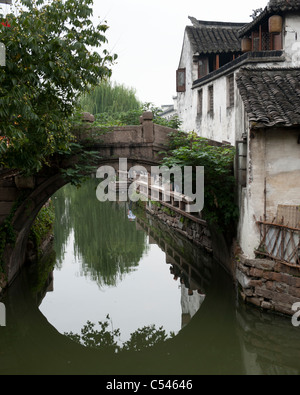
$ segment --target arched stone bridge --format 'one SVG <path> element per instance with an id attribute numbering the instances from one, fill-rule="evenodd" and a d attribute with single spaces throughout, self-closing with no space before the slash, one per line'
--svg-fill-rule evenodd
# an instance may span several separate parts
<path id="1" fill-rule="evenodd" d="M 1 259 L 4 267 L 5 276 L 0 274 L 0 289 L 12 282 L 25 262 L 26 248 L 30 229 L 35 218 L 42 207 L 54 193 L 69 181 L 62 175 L 61 170 L 71 168 L 78 160 L 80 153 L 75 157 L 53 160 L 51 166 L 43 168 L 36 176 L 27 178 L 21 177 L 18 171 L 0 171 L 0 226 L 6 223 L 15 235 L 15 242 L 6 244 L 3 252 L 0 248 Z M 77 128 L 76 133 L 80 142 L 91 150 L 99 152 L 99 166 L 108 164 L 118 170 L 119 158 L 126 158 L 128 169 L 135 165 L 142 165 L 149 171 L 151 167 L 160 163 L 161 158 L 160 151 L 166 149 L 169 138 L 169 133 L 175 130 L 153 123 L 153 113 L 145 112 L 141 118 L 140 125 L 115 128 L 99 136 L 99 130 L 87 122 L 91 121 L 88 116 L 81 127 Z"/>

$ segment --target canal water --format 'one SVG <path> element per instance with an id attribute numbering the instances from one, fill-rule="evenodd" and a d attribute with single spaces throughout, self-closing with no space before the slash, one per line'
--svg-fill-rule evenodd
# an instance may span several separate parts
<path id="1" fill-rule="evenodd" d="M 97 180 L 91 179 L 78 189 L 69 185 L 61 189 L 52 198 L 55 209 L 54 242 L 48 253 L 40 263 L 27 265 L 1 301 L 6 306 L 6 326 L 0 327 L 0 374 L 62 374 L 143 375 L 265 374 L 291 375 L 300 373 L 300 327 L 292 326 L 291 318 L 263 312 L 251 306 L 244 305 L 238 298 L 232 280 L 212 256 L 148 214 L 143 208 L 123 202 L 99 202 L 96 197 Z"/>

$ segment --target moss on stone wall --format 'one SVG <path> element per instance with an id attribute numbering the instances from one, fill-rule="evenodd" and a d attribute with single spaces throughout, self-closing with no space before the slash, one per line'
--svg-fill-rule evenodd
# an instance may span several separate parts
<path id="1" fill-rule="evenodd" d="M 53 203 L 52 204 L 51 199 L 46 205 L 42 207 L 35 220 L 32 226 L 30 231 L 29 240 L 33 245 L 34 250 L 36 251 L 37 255 L 39 255 L 41 244 L 52 234 L 55 215 L 55 211 Z"/>

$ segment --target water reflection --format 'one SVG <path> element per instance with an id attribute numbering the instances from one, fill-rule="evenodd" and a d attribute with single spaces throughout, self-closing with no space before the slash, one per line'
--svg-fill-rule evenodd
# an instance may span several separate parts
<path id="1" fill-rule="evenodd" d="M 57 253 L 57 259 L 61 264 L 64 257 L 68 238 L 73 231 L 74 233 L 75 256 L 82 261 L 82 274 L 89 277 L 100 286 L 106 285 L 115 286 L 125 273 L 129 273 L 137 267 L 142 256 L 147 250 L 145 234 L 136 230 L 134 224 L 129 222 L 126 217 L 127 207 L 126 202 L 105 202 L 100 204 L 97 200 L 95 190 L 97 185 L 96 180 L 91 180 L 78 189 L 68 186 L 60 190 L 55 196 L 56 204 L 55 240 L 55 249 Z"/>
<path id="2" fill-rule="evenodd" d="M 64 334 L 77 343 L 89 347 L 97 349 L 106 350 L 114 353 L 118 353 L 126 351 L 143 351 L 148 348 L 162 343 L 168 339 L 174 337 L 174 333 L 167 334 L 162 326 L 158 328 L 154 325 L 148 325 L 138 329 L 131 333 L 130 337 L 127 341 L 123 342 L 120 341 L 121 333 L 120 329 L 113 328 L 113 324 L 108 314 L 105 321 L 99 321 L 97 327 L 95 323 L 88 321 L 83 327 L 80 334 L 75 334 L 72 332 Z"/>
<path id="3" fill-rule="evenodd" d="M 300 371 L 300 329 L 293 327 L 290 319 L 282 317 L 278 315 L 272 315 L 253 308 L 249 308 L 249 306 L 241 305 L 236 313 L 239 340 L 246 374 L 284 375 L 299 375 Z"/>
<path id="4" fill-rule="evenodd" d="M 196 248 L 188 241 L 181 237 L 162 223 L 153 219 L 143 211 L 138 211 L 137 226 L 143 229 L 149 236 L 149 243 L 158 245 L 165 254 L 166 263 L 169 265 L 169 269 L 174 281 L 178 282 L 181 289 L 182 327 L 186 325 L 200 308 L 205 299 L 205 290 L 209 285 L 211 278 L 212 261 L 211 256 Z"/>
<path id="5" fill-rule="evenodd" d="M 209 255 L 176 234 L 172 230 L 150 217 L 143 211 L 132 210 L 136 217 L 134 222 L 127 221 L 128 207 L 116 204 L 112 207 L 101 205 L 95 208 L 87 195 L 76 203 L 77 196 L 68 196 L 65 190 L 58 195 L 59 202 L 57 215 L 60 220 L 55 230 L 57 237 L 55 241 L 58 261 L 62 264 L 67 253 L 68 240 L 72 237 L 76 240 L 76 254 L 82 265 L 82 276 L 91 276 L 101 289 L 106 284 L 118 284 L 117 288 L 121 285 L 120 278 L 135 274 L 141 258 L 151 248 L 159 248 L 163 252 L 169 281 L 180 287 L 181 330 L 174 338 L 161 328 L 148 325 L 136 331 L 140 340 L 156 333 L 153 343 L 148 342 L 151 347 L 141 347 L 137 340 L 133 341 L 117 353 L 114 343 L 120 332 L 110 311 L 104 326 L 93 326 L 92 320 L 82 328 L 90 342 L 84 346 L 59 332 L 40 311 L 39 307 L 46 293 L 53 289 L 53 256 L 46 261 L 44 268 L 30 266 L 18 277 L 1 302 L 5 303 L 7 316 L 7 327 L 0 327 L 0 374 L 206 374 L 283 374 L 288 375 L 300 373 L 300 328 L 293 327 L 289 318 L 262 312 L 255 308 L 237 302 L 234 286 L 225 272 Z M 100 344 L 108 346 L 103 348 L 96 347 L 98 332 L 108 332 L 113 336 L 105 342 L 101 339 Z M 101 218 L 106 218 L 105 227 L 107 235 L 100 235 Z M 88 224 L 82 212 L 92 213 L 93 220 Z M 109 222 L 112 218 L 120 224 L 120 233 Z M 123 241 L 132 240 L 127 246 L 118 244 L 119 233 Z M 113 269 L 106 275 L 105 268 L 111 262 Z M 107 246 L 110 253 L 100 251 L 99 242 L 103 248 Z M 113 251 L 115 238 L 119 251 Z M 69 293 L 69 284 L 66 279 L 64 286 Z M 106 265 L 100 262 L 100 256 L 106 261 Z M 58 285 L 54 276 L 54 291 Z M 77 288 L 77 295 L 84 291 Z M 88 333 L 94 334 L 94 340 Z M 71 209 L 74 217 L 70 218 Z M 91 251 L 92 246 L 97 252 Z"/>

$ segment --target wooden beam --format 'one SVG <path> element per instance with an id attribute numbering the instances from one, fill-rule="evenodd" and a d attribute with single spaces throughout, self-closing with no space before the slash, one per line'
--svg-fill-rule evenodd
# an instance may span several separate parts
<path id="1" fill-rule="evenodd" d="M 259 51 L 262 51 L 262 25 L 259 25 Z"/>
<path id="2" fill-rule="evenodd" d="M 218 53 L 216 56 L 216 69 L 217 71 L 220 67 L 220 57 Z"/>

